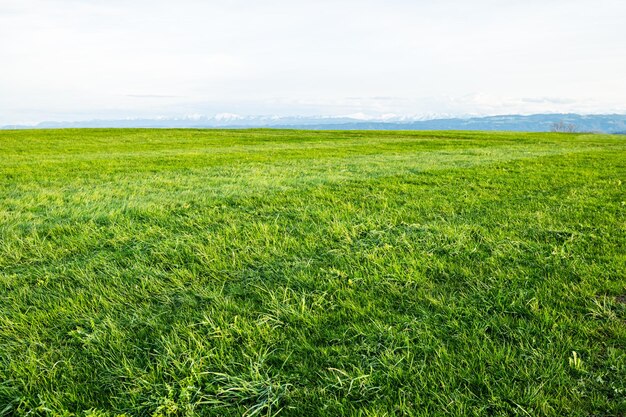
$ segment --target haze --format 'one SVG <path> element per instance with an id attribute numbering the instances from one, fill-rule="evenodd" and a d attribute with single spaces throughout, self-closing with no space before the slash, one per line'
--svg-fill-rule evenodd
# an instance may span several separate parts
<path id="1" fill-rule="evenodd" d="M 193 1 L 0 0 L 0 125 L 56 120 L 81 120 L 111 118 L 211 116 L 222 112 L 246 115 L 350 115 L 363 118 L 453 116 L 551 112 L 626 113 L 626 2 L 620 1 L 401 1 Z"/>

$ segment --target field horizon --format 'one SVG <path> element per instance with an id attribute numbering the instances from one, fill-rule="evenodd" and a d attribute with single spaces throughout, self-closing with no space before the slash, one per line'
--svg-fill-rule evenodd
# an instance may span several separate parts
<path id="1" fill-rule="evenodd" d="M 405 115 L 380 115 L 356 114 L 341 116 L 317 115 L 319 116 L 244 115 L 225 113 L 219 113 L 213 116 L 194 115 L 177 117 L 108 119 L 97 119 L 77 121 L 43 121 L 33 125 L 0 125 L 0 130 L 78 128 L 193 128 L 243 129 L 252 128 L 322 130 L 371 130 L 430 131 L 466 131 L 561 132 L 569 131 L 593 133 L 622 134 L 626 133 L 626 114 L 593 114 L 561 113 L 510 114 L 471 116 L 432 115 L 427 117 L 420 117 Z"/>
<path id="2" fill-rule="evenodd" d="M 52 415 L 57 416 L 422 416 L 441 415 L 624 416 L 626 412 L 626 137 L 617 135 L 462 131 L 319 131 L 272 129 L 144 129 L 0 130 L 0 416 Z"/>

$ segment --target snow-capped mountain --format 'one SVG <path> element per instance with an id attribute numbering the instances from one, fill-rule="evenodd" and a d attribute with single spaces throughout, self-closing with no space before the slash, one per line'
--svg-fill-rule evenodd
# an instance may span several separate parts
<path id="1" fill-rule="evenodd" d="M 413 116 L 392 114 L 370 115 L 363 113 L 358 113 L 336 116 L 306 116 L 242 115 L 231 113 L 220 113 L 210 116 L 195 114 L 178 117 L 132 118 L 116 120 L 95 120 L 68 122 L 44 122 L 30 126 L 22 125 L 4 126 L 3 129 L 48 128 L 201 128 L 278 128 L 358 130 L 462 130 L 513 131 L 550 131 L 554 123 L 563 122 L 574 126 L 577 132 L 597 132 L 614 133 L 626 131 L 626 115 L 613 114 L 607 115 L 551 114 L 519 115 L 507 115 L 480 117 L 447 117 L 443 115 Z"/>

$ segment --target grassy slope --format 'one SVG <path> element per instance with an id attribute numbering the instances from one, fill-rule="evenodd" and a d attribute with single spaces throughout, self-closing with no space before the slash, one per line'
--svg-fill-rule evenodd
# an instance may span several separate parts
<path id="1" fill-rule="evenodd" d="M 593 135 L 432 132 L 360 132 L 137 130 L 0 131 L 0 414 L 127 413 L 131 415 L 331 415 L 624 415 L 626 408 L 626 145 L 625 138 Z"/>

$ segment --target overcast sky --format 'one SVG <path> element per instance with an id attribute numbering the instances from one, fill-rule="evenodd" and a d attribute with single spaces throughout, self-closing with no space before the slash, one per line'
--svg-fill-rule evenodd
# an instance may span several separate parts
<path id="1" fill-rule="evenodd" d="M 473 1 L 373 0 L 258 0 L 254 1 L 146 0 L 0 0 L 0 125 L 55 120 L 73 120 L 144 117 L 176 117 L 230 113 L 245 115 L 398 115 L 417 116 L 440 115 L 476 115 L 543 112 L 626 113 L 626 0 L 477 0 Z"/>

